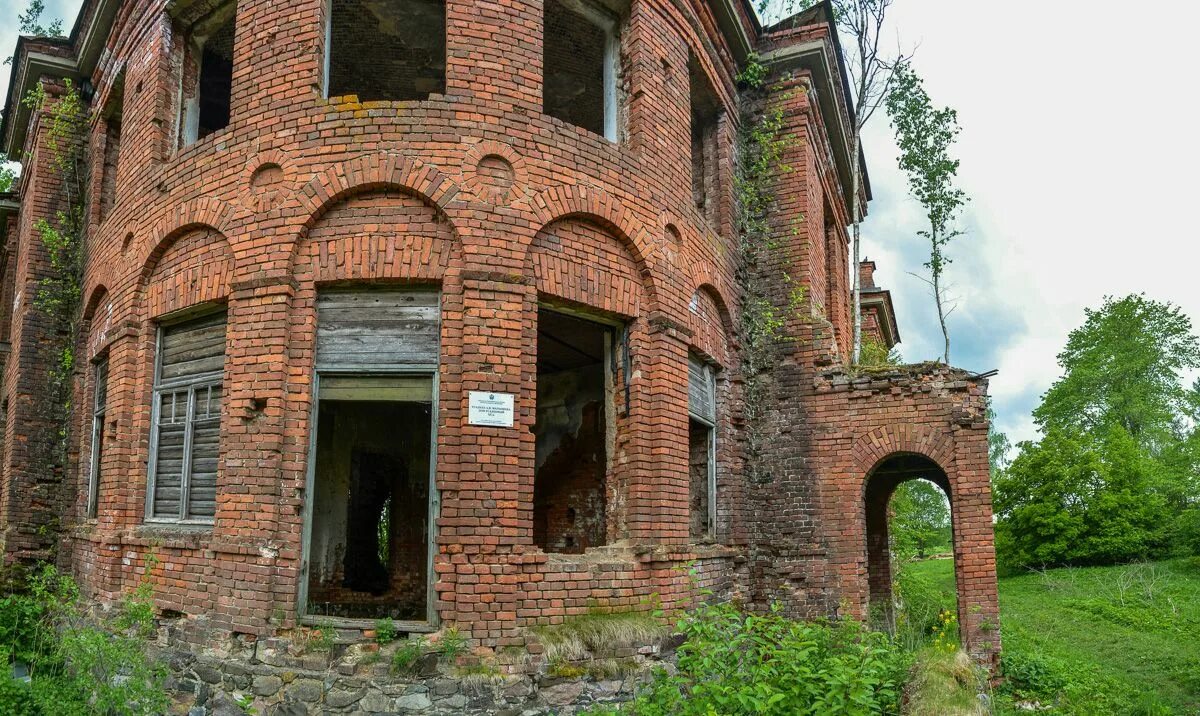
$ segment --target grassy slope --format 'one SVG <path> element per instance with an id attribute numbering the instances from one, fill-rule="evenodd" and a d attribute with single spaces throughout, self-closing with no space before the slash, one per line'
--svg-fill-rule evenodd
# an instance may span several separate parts
<path id="1" fill-rule="evenodd" d="M 1030 574 L 1004 578 L 1000 581 L 1003 639 L 1007 666 L 1023 667 L 1047 687 L 1042 694 L 1026 694 L 1044 703 L 1053 700 L 1061 713 L 1200 713 L 1200 562 L 1177 560 L 1145 565 L 1051 570 L 1043 574 Z M 906 566 L 936 581 L 946 590 L 954 589 L 951 560 L 933 560 Z M 1057 700 L 1044 695 L 1052 691 L 1059 694 Z"/>

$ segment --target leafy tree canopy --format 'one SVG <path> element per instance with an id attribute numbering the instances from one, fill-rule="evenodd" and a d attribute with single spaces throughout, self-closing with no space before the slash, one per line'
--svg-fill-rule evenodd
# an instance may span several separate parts
<path id="1" fill-rule="evenodd" d="M 1200 342 L 1194 334 L 1191 321 L 1178 307 L 1146 298 L 1142 293 L 1117 300 L 1107 296 L 1099 309 L 1087 309 L 1085 325 L 1071 332 L 1065 349 L 1057 356 L 1064 373 L 1045 395 L 1042 403 L 1034 412 L 1035 421 L 1044 430 L 1072 428 L 1089 433 L 1102 433 L 1111 426 L 1120 426 L 1142 446 L 1161 446 L 1185 432 L 1185 418 L 1196 414 L 1198 391 L 1185 389 L 1180 379 L 1183 370 L 1200 367 Z"/>
<path id="2" fill-rule="evenodd" d="M 935 552 L 950 547 L 950 510 L 945 494 L 936 485 L 926 480 L 918 479 L 905 482 L 897 487 L 889 504 L 890 517 L 889 530 L 894 551 L 903 558 L 913 556 L 924 558 Z"/>

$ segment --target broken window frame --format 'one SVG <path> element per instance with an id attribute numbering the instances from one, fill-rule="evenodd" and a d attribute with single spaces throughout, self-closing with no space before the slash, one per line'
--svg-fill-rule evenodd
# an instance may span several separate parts
<path id="1" fill-rule="evenodd" d="M 594 323 L 605 329 L 604 346 L 605 354 L 601 362 L 603 368 L 605 389 L 604 414 L 606 431 L 604 481 L 606 503 L 605 508 L 606 531 L 604 544 L 585 548 L 581 554 L 585 554 L 592 549 L 609 545 L 613 537 L 607 529 L 612 523 L 611 506 L 608 502 L 610 481 L 615 464 L 614 456 L 617 443 L 619 418 L 628 416 L 630 393 L 630 344 L 631 323 L 542 297 L 537 304 L 537 312 L 552 312 L 578 320 Z M 618 409 L 617 390 L 623 390 L 624 399 Z M 570 555 L 578 553 L 549 551 L 542 550 L 545 554 Z M 535 388 L 534 401 L 535 416 L 537 411 L 537 393 Z M 536 502 L 536 467 L 534 480 L 535 486 L 534 502 Z M 618 386 L 618 372 L 622 383 Z"/>
<path id="2" fill-rule="evenodd" d="M 703 537 L 715 538 L 717 521 L 717 466 L 716 457 L 718 418 L 716 379 L 716 371 L 713 366 L 694 353 L 689 352 L 688 361 L 688 380 L 691 385 L 693 369 L 698 369 L 702 374 L 711 403 L 711 412 L 707 414 L 702 413 L 694 406 L 689 393 L 688 410 L 689 421 L 697 422 L 707 428 L 707 450 L 708 454 L 707 469 L 707 486 L 708 500 L 705 531 Z"/>
<path id="3" fill-rule="evenodd" d="M 309 430 L 302 524 L 301 568 L 298 575 L 297 614 L 300 623 L 310 625 L 329 623 L 358 627 L 373 624 L 375 620 L 354 618 L 334 619 L 308 613 L 311 549 L 315 495 L 321 385 L 321 379 L 361 379 L 407 377 L 425 377 L 431 380 L 431 414 L 428 488 L 426 566 L 426 619 L 422 621 L 397 621 L 400 628 L 412 632 L 433 632 L 440 625 L 436 607 L 437 597 L 434 559 L 437 547 L 437 521 L 440 514 L 440 493 L 437 486 L 437 455 L 440 381 L 439 376 L 441 349 L 439 340 L 435 362 L 394 364 L 385 368 L 376 365 L 361 370 L 339 365 L 323 370 L 314 356 L 312 379 L 312 398 L 309 414 Z M 437 294 L 439 336 L 441 323 L 441 293 L 439 288 L 410 287 L 414 291 L 429 291 Z M 320 332 L 320 321 L 318 317 L 316 330 Z"/>
<path id="4" fill-rule="evenodd" d="M 225 126 L 216 129 L 202 137 L 199 136 L 200 109 L 200 90 L 203 68 L 204 45 L 211 35 L 227 22 L 234 24 L 234 42 L 236 51 L 237 21 L 237 0 L 227 0 L 203 17 L 194 20 L 181 34 L 184 56 L 181 63 L 176 91 L 178 107 L 177 149 L 183 149 L 202 139 L 216 134 L 229 127 L 232 122 L 233 77 L 237 68 L 231 68 L 230 105 L 230 116 Z M 185 98 L 184 91 L 188 55 L 196 67 L 195 94 Z M 181 3 L 172 10 L 173 14 L 185 12 L 189 3 Z M 231 12 L 230 18 L 224 15 Z"/>
<path id="5" fill-rule="evenodd" d="M 604 98 L 603 137 L 614 143 L 619 141 L 618 122 L 618 91 L 617 84 L 620 51 L 619 18 L 609 10 L 587 0 L 545 0 L 545 2 L 559 2 L 568 10 L 600 28 L 605 33 L 605 49 L 602 69 Z M 544 84 L 546 72 L 543 66 L 543 113 L 545 113 Z M 543 32 L 545 24 L 545 13 L 543 9 Z"/>
<path id="6" fill-rule="evenodd" d="M 162 378 L 164 336 L 168 331 L 185 328 L 189 325 L 213 318 L 217 314 L 206 312 L 201 315 L 165 325 L 159 324 L 156 335 L 154 385 L 152 394 L 151 427 L 145 512 L 145 522 L 190 525 L 209 528 L 215 524 L 216 510 L 212 516 L 193 516 L 191 510 L 191 487 L 193 448 L 196 422 L 216 422 L 219 431 L 222 418 L 220 404 L 214 416 L 211 406 L 212 388 L 223 389 L 224 367 L 219 371 L 209 371 L 167 380 Z M 163 396 L 170 394 L 184 394 L 186 399 L 182 421 L 176 421 L 173 413 L 170 425 L 180 422 L 184 425 L 183 450 L 181 463 L 179 508 L 177 516 L 155 513 L 155 499 L 158 486 L 158 455 L 161 436 Z M 196 418 L 197 393 L 205 391 L 205 416 Z M 214 501 L 219 495 L 219 483 L 214 489 Z M 222 390 L 219 400 L 223 403 L 227 397 Z M 219 461 L 221 446 L 218 437 L 217 452 Z M 219 465 L 216 474 L 219 481 Z"/>
<path id="7" fill-rule="evenodd" d="M 104 429 L 107 412 L 108 382 L 109 362 L 106 354 L 93 362 L 93 401 L 88 488 L 86 508 L 86 519 L 96 518 L 98 509 L 99 483 L 101 475 L 101 462 L 103 449 Z"/>

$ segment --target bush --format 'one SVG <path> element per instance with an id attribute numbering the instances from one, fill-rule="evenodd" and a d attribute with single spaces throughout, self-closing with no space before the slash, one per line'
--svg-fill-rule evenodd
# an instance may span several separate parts
<path id="1" fill-rule="evenodd" d="M 898 605 L 895 628 L 897 641 L 909 650 L 917 650 L 933 636 L 934 630 L 941 627 L 943 613 L 955 614 L 957 607 L 954 591 L 948 591 L 932 577 L 919 572 L 909 564 L 898 570 L 894 585 L 894 590 Z"/>
<path id="2" fill-rule="evenodd" d="M 701 606 L 678 625 L 687 641 L 679 648 L 676 673 L 657 672 L 653 681 L 625 710 L 643 716 L 776 715 L 897 713 L 909 659 L 884 633 L 867 631 L 857 623 L 798 622 L 785 618 L 776 609 L 766 614 L 749 614 L 728 603 Z M 594 714 L 620 713 L 609 708 Z"/>
<path id="3" fill-rule="evenodd" d="M 0 681 L 0 713 L 22 716 L 66 716 L 100 714 L 115 716 L 138 716 L 165 712 L 168 700 L 164 689 L 165 667 L 150 660 L 145 651 L 146 640 L 153 630 L 153 606 L 148 583 L 144 583 L 125 600 L 118 612 L 107 619 L 90 613 L 83 607 L 75 582 L 47 565 L 26 578 L 20 587 L 0 600 L 0 646 L 6 657 L 5 664 L 20 664 L 29 670 L 28 684 L 4 674 Z"/>

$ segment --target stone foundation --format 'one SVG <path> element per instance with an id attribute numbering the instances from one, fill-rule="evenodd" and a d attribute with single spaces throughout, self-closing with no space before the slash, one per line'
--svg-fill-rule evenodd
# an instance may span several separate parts
<path id="1" fill-rule="evenodd" d="M 181 619 L 161 626 L 154 649 L 170 670 L 167 686 L 173 697 L 171 713 L 192 716 L 241 716 L 249 712 L 265 716 L 314 716 L 318 714 L 397 714 L 527 716 L 580 713 L 596 704 L 629 701 L 658 667 L 673 668 L 675 640 L 670 638 L 659 644 L 614 649 L 611 653 L 595 654 L 589 660 L 549 666 L 543 657 L 522 650 L 508 650 L 503 653 L 464 653 L 449 664 L 433 634 L 419 657 L 400 669 L 392 664 L 398 650 L 411 649 L 418 635 L 403 635 L 389 643 L 380 645 L 357 630 L 337 630 L 331 644 L 314 631 L 300 630 L 276 637 L 258 638 L 242 633 L 214 639 L 197 620 Z"/>

